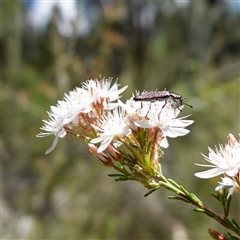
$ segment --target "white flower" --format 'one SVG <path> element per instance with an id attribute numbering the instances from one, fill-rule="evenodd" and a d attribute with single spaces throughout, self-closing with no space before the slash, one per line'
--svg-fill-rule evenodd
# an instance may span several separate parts
<path id="1" fill-rule="evenodd" d="M 146 117 L 147 114 L 150 108 L 150 102 L 148 102 L 134 101 L 133 98 L 129 98 L 131 99 L 127 100 L 125 104 L 119 100 L 118 99 L 119 106 L 121 106 L 127 114 L 128 115 L 138 117 L 136 116 L 142 117 Z"/>
<path id="2" fill-rule="evenodd" d="M 150 109 L 148 109 L 148 113 L 147 114 L 148 120 L 139 120 L 135 122 L 136 125 L 142 128 L 148 128 L 159 127 L 163 133 L 163 137 L 164 137 L 163 141 L 161 141 L 160 145 L 165 148 L 168 147 L 168 143 L 166 137 L 175 138 L 179 136 L 183 136 L 191 132 L 187 129 L 184 129 L 195 121 L 191 120 L 184 120 L 185 118 L 189 116 L 190 115 L 180 118 L 176 118 L 183 108 L 184 106 L 177 108 L 172 107 L 172 104 L 169 102 L 166 103 L 162 101 L 157 101 L 155 102 L 150 104 Z M 146 112 L 146 107 L 145 110 Z"/>
<path id="3" fill-rule="evenodd" d="M 149 103 L 140 104 L 142 103 L 139 101 L 135 101 L 131 98 L 132 99 L 127 100 L 125 104 L 119 100 L 118 101 L 119 106 L 122 107 L 124 114 L 124 119 L 125 121 L 132 130 L 135 131 L 140 128 L 136 125 L 135 124 L 136 121 L 141 119 L 145 118 L 150 106 Z M 148 108 L 147 106 L 148 104 Z"/>
<path id="4" fill-rule="evenodd" d="M 56 146 L 59 138 L 63 138 L 66 134 L 66 130 L 72 128 L 72 124 L 77 125 L 78 121 L 77 117 L 79 113 L 86 113 L 90 112 L 92 108 L 91 108 L 90 104 L 92 103 L 89 93 L 85 90 L 78 88 L 74 89 L 76 90 L 70 92 L 69 95 L 65 94 L 64 101 L 58 101 L 57 107 L 51 105 L 51 111 L 47 112 L 51 120 L 43 120 L 44 126 L 39 129 L 46 131 L 41 133 L 36 136 L 39 137 L 44 137 L 52 135 L 56 135 L 52 145 L 46 152 L 46 154 L 50 153 Z"/>
<path id="5" fill-rule="evenodd" d="M 231 179 L 227 177 L 223 177 L 225 178 L 222 178 L 222 182 L 219 182 L 219 185 L 214 189 L 217 191 L 218 191 L 223 188 L 226 187 L 228 187 L 229 188 L 229 192 L 228 197 L 233 194 L 234 190 L 238 187 L 237 183 L 235 182 Z"/>
<path id="6" fill-rule="evenodd" d="M 230 177 L 233 177 L 237 175 L 240 170 L 240 145 L 236 140 L 235 142 L 230 139 L 229 139 L 228 143 L 224 148 L 223 146 L 219 144 L 219 148 L 214 151 L 209 147 L 209 153 L 208 157 L 202 154 L 204 156 L 205 160 L 211 163 L 212 165 L 195 164 L 197 165 L 207 167 L 211 167 L 212 169 L 201 172 L 195 173 L 194 175 L 200 178 L 209 178 L 217 176 L 221 174 L 224 174 Z"/>
<path id="7" fill-rule="evenodd" d="M 110 103 L 116 100 L 120 97 L 119 94 L 123 92 L 127 87 L 126 86 L 118 90 L 118 84 L 115 82 L 111 88 L 111 83 L 112 79 L 103 79 L 99 81 L 96 79 L 94 80 L 90 80 L 82 84 L 84 88 L 76 88 L 68 94 L 64 94 L 64 101 L 58 101 L 57 107 L 52 106 L 50 111 L 48 113 L 50 120 L 43 120 L 44 126 L 40 129 L 44 131 L 37 135 L 37 137 L 44 137 L 52 135 L 56 136 L 52 145 L 46 152 L 46 154 L 52 151 L 55 147 L 59 138 L 63 138 L 67 133 L 67 129 L 72 129 L 73 125 L 78 126 L 79 120 L 83 121 L 85 119 L 80 117 L 79 113 L 87 114 L 92 112 L 91 117 L 98 111 L 94 108 L 107 109 L 112 109 L 119 105 L 118 103 Z M 89 125 L 89 122 L 83 123 Z"/>
<path id="8" fill-rule="evenodd" d="M 50 118 L 50 120 L 43 120 L 43 121 L 45 124 L 40 129 L 47 132 L 42 132 L 36 136 L 39 137 L 44 137 L 52 135 L 54 135 L 56 136 L 51 147 L 45 152 L 47 154 L 51 152 L 56 146 L 58 141 L 58 138 L 62 138 L 65 137 L 66 133 L 66 129 L 70 128 L 70 126 L 69 125 L 64 123 L 67 113 L 67 107 L 65 102 L 59 101 L 57 107 L 53 106 L 51 106 L 51 112 L 47 112 Z"/>
<path id="9" fill-rule="evenodd" d="M 101 144 L 97 152 L 101 152 L 105 150 L 108 146 L 114 139 L 114 138 L 118 136 L 119 137 L 130 134 L 131 132 L 130 128 L 128 126 L 123 119 L 122 112 L 121 112 L 117 109 L 112 112 L 114 113 L 109 113 L 108 115 L 104 115 L 102 120 L 97 121 L 96 125 L 93 125 L 94 128 L 100 132 L 100 136 L 97 138 L 91 140 L 90 143 L 97 143 L 101 142 Z"/>
<path id="10" fill-rule="evenodd" d="M 103 104 L 105 109 L 112 109 L 117 107 L 119 105 L 116 103 L 110 103 L 120 98 L 119 94 L 120 94 L 129 86 L 126 86 L 118 90 L 118 85 L 116 81 L 111 87 L 112 78 L 108 78 L 110 79 L 106 79 L 96 80 L 98 79 L 93 80 L 89 80 L 83 83 L 83 87 L 90 92 L 93 98 L 94 105 L 95 104 Z"/>
<path id="11" fill-rule="evenodd" d="M 84 89 L 80 88 L 76 88 L 75 90 L 71 91 L 70 91 L 69 95 L 65 94 L 64 100 L 69 107 L 68 108 L 67 114 L 64 121 L 65 124 L 71 122 L 75 123 L 76 126 L 78 122 L 78 118 L 77 117 L 79 113 L 88 113 L 92 110 L 92 106 L 91 105 L 93 101 L 93 99 L 90 94 L 89 92 Z"/>

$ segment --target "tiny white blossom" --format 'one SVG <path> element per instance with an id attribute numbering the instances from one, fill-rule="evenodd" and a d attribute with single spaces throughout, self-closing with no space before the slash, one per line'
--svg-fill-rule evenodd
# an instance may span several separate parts
<path id="1" fill-rule="evenodd" d="M 231 141 L 231 138 L 228 142 L 228 143 L 224 148 L 220 143 L 219 145 L 219 149 L 216 148 L 215 151 L 209 147 L 209 153 L 208 157 L 202 154 L 204 156 L 205 160 L 211 163 L 213 165 L 209 165 L 197 164 L 195 165 L 207 167 L 213 168 L 212 169 L 201 172 L 195 173 L 194 175 L 200 178 L 211 178 L 217 176 L 221 174 L 225 174 L 230 177 L 234 177 L 235 176 L 239 173 L 240 169 L 240 145 L 237 141 L 235 142 Z"/>
<path id="2" fill-rule="evenodd" d="M 149 105 L 150 103 L 145 102 L 143 103 L 135 101 L 131 98 L 132 99 L 127 100 L 125 104 L 119 100 L 118 101 L 120 107 L 122 107 L 124 115 L 124 119 L 125 121 L 132 130 L 134 131 L 140 128 L 134 123 L 138 120 L 145 118 L 149 109 L 150 105 Z"/>
<path id="3" fill-rule="evenodd" d="M 64 101 L 58 101 L 57 106 L 51 106 L 51 111 L 47 112 L 49 116 L 50 120 L 42 120 L 45 124 L 40 129 L 44 131 L 37 135 L 37 137 L 44 137 L 52 135 L 56 135 L 52 145 L 46 152 L 46 154 L 50 153 L 56 146 L 59 138 L 63 138 L 66 134 L 66 130 L 72 128 L 72 124 L 76 125 L 78 122 L 77 115 L 82 112 L 82 113 L 86 113 L 91 111 L 91 105 L 92 101 L 90 98 L 89 93 L 85 90 L 77 88 L 69 93 L 69 95 L 65 94 Z"/>
<path id="4" fill-rule="evenodd" d="M 94 128 L 100 132 L 100 136 L 96 138 L 91 140 L 90 143 L 97 143 L 101 142 L 99 149 L 98 147 L 98 152 L 101 152 L 105 150 L 108 146 L 114 139 L 114 138 L 118 136 L 119 137 L 130 134 L 131 130 L 123 119 L 122 112 L 121 112 L 117 109 L 112 112 L 113 113 L 108 113 L 108 115 L 104 115 L 102 120 L 97 121 L 96 125 L 93 125 Z"/>
<path id="5" fill-rule="evenodd" d="M 87 81 L 83 83 L 83 87 L 90 92 L 93 98 L 94 105 L 95 104 L 99 104 L 99 103 L 103 104 L 105 109 L 112 109 L 117 107 L 119 105 L 116 103 L 110 103 L 120 98 L 119 94 L 120 94 L 129 86 L 126 86 L 118 90 L 118 86 L 119 86 L 116 81 L 111 87 L 112 78 L 108 78 L 110 79 L 106 79 L 96 80 L 98 79 L 92 80 L 92 79 Z"/>
<path id="6" fill-rule="evenodd" d="M 70 128 L 70 126 L 69 125 L 64 123 L 65 119 L 66 119 L 67 111 L 66 103 L 61 101 L 59 101 L 57 107 L 53 106 L 51 106 L 51 112 L 47 112 L 49 116 L 50 120 L 43 120 L 43 121 L 45 124 L 40 129 L 44 131 L 37 135 L 37 137 L 44 137 L 52 135 L 55 135 L 55 138 L 52 145 L 46 152 L 46 154 L 47 154 L 53 150 L 56 146 L 58 141 L 58 138 L 62 138 L 65 137 L 66 133 L 66 129 Z"/>
<path id="7" fill-rule="evenodd" d="M 67 130 L 72 128 L 73 125 L 77 126 L 79 123 L 79 113 L 88 113 L 92 112 L 91 117 L 97 112 L 95 108 L 108 109 L 112 109 L 119 105 L 118 103 L 111 103 L 111 102 L 119 99 L 119 95 L 128 87 L 126 86 L 118 90 L 118 85 L 116 81 L 111 87 L 111 79 L 104 79 L 100 80 L 94 79 L 96 80 L 89 80 L 82 84 L 84 88 L 76 88 L 68 94 L 65 94 L 63 101 L 58 101 L 57 106 L 52 106 L 50 111 L 48 113 L 50 120 L 43 120 L 44 126 L 40 129 L 44 131 L 37 135 L 37 137 L 44 137 L 54 135 L 55 137 L 51 148 L 46 151 L 47 154 L 54 149 L 58 141 L 58 138 L 63 138 L 67 134 Z M 85 118 L 81 118 L 82 121 Z M 86 124 L 90 124 L 87 121 Z"/>
<path id="8" fill-rule="evenodd" d="M 226 187 L 230 188 L 229 189 L 229 192 L 228 197 L 233 194 L 234 190 L 238 187 L 237 183 L 233 181 L 233 180 L 227 177 L 224 177 L 220 183 L 219 181 L 219 185 L 214 189 L 217 191 L 218 191 L 223 188 Z"/>
<path id="9" fill-rule="evenodd" d="M 148 119 L 146 120 L 139 120 L 135 122 L 136 125 L 142 128 L 148 128 L 159 127 L 163 133 L 163 135 L 164 139 L 161 141 L 160 145 L 165 148 L 168 147 L 168 143 L 166 137 L 175 138 L 179 136 L 183 136 L 191 132 L 187 129 L 184 129 L 195 121 L 191 120 L 184 120 L 185 118 L 189 116 L 190 115 L 180 118 L 176 118 L 183 108 L 185 106 L 182 106 L 178 108 L 174 108 L 170 102 L 164 103 L 166 102 L 161 102 L 157 101 L 153 103 L 151 103 L 151 104 L 147 114 Z"/>
<path id="10" fill-rule="evenodd" d="M 150 102 L 148 102 L 134 101 L 133 98 L 129 98 L 131 99 L 127 100 L 125 104 L 119 100 L 118 99 L 119 104 L 124 110 L 128 115 L 134 116 L 144 117 L 146 116 L 150 109 Z"/>
<path id="11" fill-rule="evenodd" d="M 84 89 L 80 88 L 76 88 L 75 90 L 71 91 L 70 91 L 69 95 L 65 94 L 64 100 L 69 107 L 68 108 L 67 114 L 65 117 L 64 123 L 66 124 L 67 123 L 72 122 L 76 124 L 78 123 L 78 119 L 77 117 L 79 113 L 88 113 L 92 110 L 92 106 L 91 105 L 93 101 L 93 99 L 90 94 L 89 92 Z"/>

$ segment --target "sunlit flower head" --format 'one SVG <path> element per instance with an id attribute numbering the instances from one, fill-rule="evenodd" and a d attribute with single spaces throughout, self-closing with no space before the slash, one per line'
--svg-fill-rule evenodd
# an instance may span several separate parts
<path id="1" fill-rule="evenodd" d="M 115 137 L 119 137 L 130 134 L 131 132 L 130 128 L 128 126 L 124 120 L 121 111 L 117 109 L 115 109 L 112 113 L 110 112 L 106 115 L 103 116 L 103 119 L 97 121 L 93 126 L 100 134 L 100 136 L 91 140 L 90 142 L 95 144 L 101 142 L 98 152 L 101 152 L 105 150 L 108 146 L 114 139 Z"/>
<path id="2" fill-rule="evenodd" d="M 119 105 L 123 110 L 124 119 L 125 121 L 133 131 L 135 131 L 139 132 L 140 130 L 140 128 L 134 123 L 138 120 L 141 120 L 146 118 L 147 111 L 148 111 L 150 106 L 149 104 L 151 103 L 147 103 L 141 104 L 141 102 L 137 102 L 135 101 L 131 98 L 132 99 L 127 100 L 125 104 L 119 100 L 118 101 Z M 148 108 L 147 106 L 148 104 Z"/>
<path id="3" fill-rule="evenodd" d="M 214 189 L 217 191 L 221 190 L 223 188 L 227 188 L 225 187 L 229 188 L 229 192 L 228 196 L 232 195 L 234 191 L 239 192 L 240 192 L 240 185 L 236 184 L 238 183 L 236 182 L 230 178 L 228 177 L 223 177 L 221 182 L 219 182 L 219 185 Z"/>
<path id="4" fill-rule="evenodd" d="M 43 120 L 44 124 L 40 129 L 44 131 L 37 135 L 37 137 L 44 137 L 52 135 L 56 135 L 52 145 L 46 152 L 46 154 L 50 152 L 56 147 L 58 140 L 58 138 L 61 138 L 65 137 L 67 128 L 68 129 L 72 127 L 67 123 L 65 123 L 66 117 L 68 114 L 68 106 L 67 102 L 59 101 L 57 107 L 53 106 L 51 106 L 51 111 L 47 112 L 49 116 L 50 120 Z"/>
<path id="5" fill-rule="evenodd" d="M 128 87 L 126 86 L 118 90 L 118 86 L 117 81 L 113 83 L 112 87 L 111 85 L 112 81 L 112 78 L 106 79 L 104 78 L 100 80 L 94 79 L 93 81 L 92 79 L 87 81 L 83 83 L 83 88 L 90 92 L 93 98 L 93 103 L 97 105 L 98 104 L 103 104 L 105 109 L 113 109 L 117 107 L 119 105 L 116 103 L 110 103 L 120 98 L 120 94 Z"/>
<path id="6" fill-rule="evenodd" d="M 136 125 L 142 128 L 148 128 L 159 127 L 163 133 L 164 140 L 160 143 L 160 145 L 165 148 L 169 145 L 166 137 L 175 138 L 179 136 L 183 136 L 191 132 L 187 129 L 184 128 L 190 125 L 195 121 L 191 120 L 184 120 L 189 116 L 187 116 L 180 118 L 176 118 L 179 114 L 183 108 L 185 106 L 182 106 L 178 108 L 174 108 L 170 102 L 161 101 L 157 101 L 150 104 L 149 109 L 145 108 L 144 112 L 145 111 L 147 110 L 147 118 L 149 119 L 143 120 L 139 120 L 135 122 Z"/>
<path id="7" fill-rule="evenodd" d="M 210 167 L 211 169 L 201 172 L 195 173 L 195 177 L 196 176 L 200 178 L 210 178 L 223 174 L 229 177 L 234 177 L 238 175 L 239 175 L 240 167 L 240 143 L 232 136 L 234 135 L 229 134 L 228 139 L 228 144 L 225 145 L 225 148 L 223 145 L 219 144 L 219 148 L 215 147 L 215 151 L 209 147 L 209 152 L 208 156 L 203 155 L 206 161 L 210 162 L 211 164 L 212 165 L 197 164 L 195 165 L 206 167 Z"/>
<path id="8" fill-rule="evenodd" d="M 48 153 L 54 149 L 57 143 L 58 138 L 62 138 L 67 134 L 69 129 L 75 129 L 79 132 L 71 132 L 71 134 L 78 134 L 81 129 L 74 128 L 82 126 L 86 130 L 86 126 L 90 126 L 90 129 L 93 121 L 104 113 L 106 109 L 112 109 L 116 108 L 120 104 L 116 103 L 112 103 L 112 101 L 118 100 L 121 93 L 128 87 L 126 86 L 118 90 L 118 85 L 116 81 L 111 87 L 112 78 L 106 79 L 105 78 L 100 80 L 96 79 L 92 80 L 89 80 L 82 84 L 84 86 L 81 88 L 76 88 L 68 94 L 65 94 L 63 100 L 58 102 L 57 106 L 52 106 L 50 111 L 48 113 L 50 120 L 44 120 L 44 126 L 40 129 L 44 131 L 37 135 L 37 137 L 43 137 L 52 135 L 56 136 L 55 137 L 52 147 L 45 152 Z"/>
<path id="9" fill-rule="evenodd" d="M 46 152 L 46 154 L 50 152 L 54 149 L 57 144 L 59 138 L 63 138 L 66 134 L 67 130 L 72 128 L 72 126 L 78 124 L 78 114 L 83 113 L 89 113 L 92 109 L 91 105 L 92 103 L 92 99 L 89 93 L 85 90 L 80 88 L 76 88 L 76 89 L 72 91 L 71 90 L 69 94 L 65 94 L 63 102 L 59 100 L 57 106 L 51 106 L 51 111 L 47 112 L 49 116 L 50 120 L 43 120 L 44 126 L 39 129 L 46 131 L 37 135 L 37 137 L 43 137 L 52 135 L 56 135 L 52 145 Z"/>
<path id="10" fill-rule="evenodd" d="M 71 122 L 75 124 L 75 126 L 78 122 L 78 118 L 77 117 L 79 113 L 88 113 L 92 110 L 92 106 L 91 105 L 93 101 L 93 97 L 91 97 L 90 93 L 84 89 L 80 88 L 76 88 L 68 94 L 65 94 L 65 95 L 64 99 L 68 107 L 67 116 L 66 114 L 64 122 L 65 124 Z"/>

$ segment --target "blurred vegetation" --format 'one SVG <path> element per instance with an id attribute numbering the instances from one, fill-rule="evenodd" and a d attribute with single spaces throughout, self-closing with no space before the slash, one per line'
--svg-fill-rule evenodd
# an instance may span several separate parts
<path id="1" fill-rule="evenodd" d="M 72 21 L 73 33 L 69 36 L 62 35 L 57 28 L 57 22 L 61 15 L 57 4 L 53 9 L 51 18 L 45 29 L 37 32 L 26 19 L 27 13 L 25 2 L 17 1 L 1 1 L 2 29 L 0 38 L 2 75 L 1 121 L 2 191 L 2 238 L 7 239 L 160 239 L 210 239 L 206 231 L 210 227 L 221 230 L 220 226 L 214 221 L 192 211 L 192 207 L 184 203 L 167 200 L 168 192 L 161 190 L 144 199 L 145 189 L 136 182 L 115 183 L 107 174 L 113 173 L 113 169 L 105 168 L 91 157 L 84 143 L 70 138 L 60 140 L 56 149 L 45 157 L 44 152 L 52 143 L 53 137 L 39 139 L 35 137 L 42 125 L 41 120 L 47 118 L 46 112 L 62 98 L 64 93 L 81 84 L 85 80 L 102 76 L 117 78 L 120 84 L 129 86 L 122 98 L 124 102 L 136 89 L 143 90 L 167 89 L 188 97 L 186 102 L 194 106 L 193 110 L 185 106 L 184 115 L 190 114 L 195 123 L 190 127 L 191 133 L 184 137 L 169 140 L 170 146 L 165 152 L 163 167 L 164 174 L 175 180 L 196 194 L 212 208 L 221 213 L 218 203 L 209 195 L 213 192 L 219 178 L 207 180 L 198 179 L 192 174 L 204 170 L 194 165 L 195 162 L 204 162 L 201 153 L 207 154 L 207 146 L 213 147 L 219 143 L 225 144 L 227 134 L 231 133 L 238 137 L 239 129 L 239 47 L 240 8 L 231 10 L 224 1 L 192 1 L 180 7 L 175 1 L 168 1 L 94 1 L 89 3 L 95 10 L 99 18 L 88 33 L 84 35 L 77 34 L 77 21 Z M 239 218 L 239 197 L 235 195 L 233 201 L 232 217 Z"/>

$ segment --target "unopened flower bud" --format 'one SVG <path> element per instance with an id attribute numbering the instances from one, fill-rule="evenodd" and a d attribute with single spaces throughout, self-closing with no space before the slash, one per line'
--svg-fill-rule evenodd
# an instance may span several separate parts
<path id="1" fill-rule="evenodd" d="M 228 141 L 231 142 L 231 143 L 234 147 L 235 144 L 236 147 L 239 146 L 239 143 L 233 135 L 234 134 L 229 133 L 227 137 Z"/>
<path id="2" fill-rule="evenodd" d="M 95 145 L 91 144 L 88 144 L 88 147 L 91 154 L 98 160 L 106 166 L 112 166 L 113 164 L 111 158 L 107 156 L 107 155 L 102 152 L 100 152 L 99 154 L 98 149 Z"/>
<path id="3" fill-rule="evenodd" d="M 208 231 L 209 235 L 214 239 L 219 240 L 225 240 L 225 239 L 224 235 L 219 233 L 213 229 L 209 228 Z"/>
<path id="4" fill-rule="evenodd" d="M 126 115 L 124 119 L 128 125 L 135 134 L 139 134 L 141 132 L 141 128 L 136 125 L 135 126 L 135 121 L 140 119 L 136 117 L 138 116 L 137 115 L 131 114 L 131 115 L 129 114 L 127 115 Z"/>
<path id="5" fill-rule="evenodd" d="M 106 149 L 107 152 L 113 159 L 117 161 L 121 161 L 123 157 L 121 153 L 114 147 L 112 145 L 108 145 L 108 147 Z"/>

